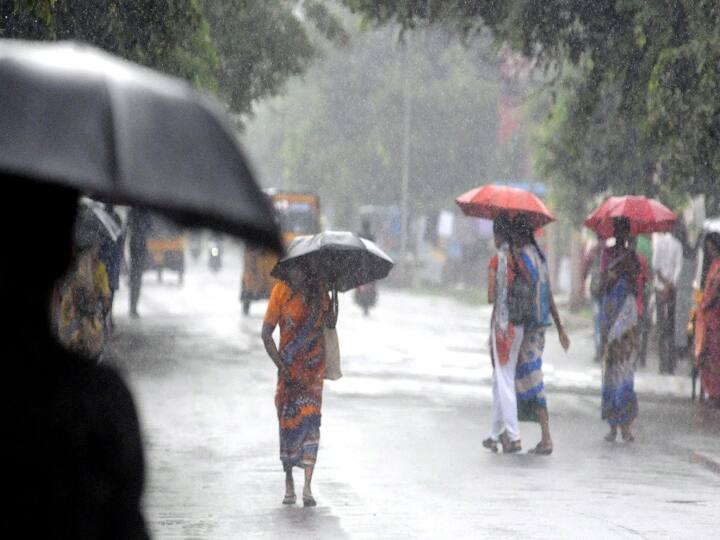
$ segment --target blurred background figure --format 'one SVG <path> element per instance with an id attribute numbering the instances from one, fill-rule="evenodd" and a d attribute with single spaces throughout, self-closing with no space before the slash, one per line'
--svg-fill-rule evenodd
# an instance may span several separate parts
<path id="1" fill-rule="evenodd" d="M 146 244 L 151 224 L 151 217 L 147 210 L 136 208 L 131 208 L 128 214 L 128 220 L 127 229 L 129 237 L 129 276 L 130 308 L 129 313 L 131 317 L 136 318 L 140 316 L 137 309 L 140 296 L 142 282 L 142 278 L 147 262 L 147 248 Z"/>
<path id="2" fill-rule="evenodd" d="M 120 251 L 122 247 L 122 231 L 118 217 L 107 212 L 105 205 L 87 198 L 81 198 L 73 236 L 73 261 L 65 276 L 57 283 L 53 299 L 52 313 L 54 330 L 61 343 L 70 349 L 92 359 L 100 359 L 111 330 L 110 318 L 112 310 L 113 293 L 117 288 Z"/>
<path id="3" fill-rule="evenodd" d="M 683 245 L 671 232 L 666 233 L 657 233 L 653 234 L 652 259 L 652 268 L 655 278 L 655 292 L 657 316 L 657 328 L 659 352 L 659 373 L 674 374 L 676 360 L 675 331 L 675 312 L 677 287 L 683 264 Z"/>
<path id="4" fill-rule="evenodd" d="M 6 505 L 3 532 L 22 530 L 24 538 L 108 538 L 145 539 L 147 535 L 141 509 L 144 470 L 142 446 L 136 410 L 128 388 L 114 370 L 60 346 L 53 335 L 49 313 L 51 298 L 56 282 L 65 275 L 71 262 L 74 243 L 82 256 L 71 280 L 83 282 L 84 287 L 72 286 L 68 298 L 79 309 L 95 314 L 94 271 L 99 247 L 82 234 L 73 238 L 78 193 L 70 189 L 39 184 L 0 173 L 3 184 L 20 201 L 32 201 L 33 213 L 28 212 L 27 205 L 8 203 L 0 214 L 0 225 L 4 231 L 22 231 L 8 236 L 7 246 L 11 253 L 23 253 L 23 259 L 6 263 L 0 267 L 0 296 L 4 308 L 14 316 L 5 319 L 0 349 L 7 386 L 3 393 L 10 429 L 4 446 L 11 499 Z M 77 231 L 86 232 L 83 221 L 91 218 L 84 208 Z M 28 250 L 28 238 L 41 243 L 41 248 Z M 36 213 L 43 219 L 28 219 Z"/>
<path id="5" fill-rule="evenodd" d="M 590 280 L 589 289 L 593 315 L 595 354 L 594 361 L 599 363 L 602 352 L 601 343 L 600 318 L 601 282 L 600 265 L 603 251 L 605 247 L 605 240 L 598 234 L 596 234 L 596 241 L 588 251 L 583 259 L 582 278 L 583 285 L 589 276 Z"/>
<path id="6" fill-rule="evenodd" d="M 630 241 L 630 223 L 627 217 L 614 217 L 613 222 L 615 245 L 605 250 L 602 259 L 602 309 L 603 375 L 601 397 L 601 417 L 609 423 L 610 430 L 604 439 L 609 442 L 615 441 L 619 426 L 624 441 L 629 442 L 635 440 L 631 431 L 631 426 L 638 413 L 638 402 L 634 387 L 634 360 L 631 355 L 636 347 L 638 318 L 637 307 L 637 276 L 640 271 L 638 259 Z"/>
<path id="7" fill-rule="evenodd" d="M 651 325 L 651 317 L 648 310 L 649 299 L 651 283 L 651 273 L 648 260 L 644 254 L 640 252 L 639 247 L 638 236 L 631 236 L 628 242 L 629 249 L 635 252 L 638 260 L 639 270 L 636 279 L 636 298 L 638 319 L 637 342 L 637 361 L 639 366 L 643 367 L 646 366 L 648 337 Z"/>
<path id="8" fill-rule="evenodd" d="M 105 314 L 105 322 L 109 329 L 113 328 L 112 309 L 115 294 L 119 287 L 120 275 L 124 250 L 125 234 L 122 220 L 112 204 L 106 204 L 103 209 L 116 227 L 114 234 L 107 234 L 102 236 L 100 245 L 99 256 L 107 271 L 110 297 L 107 311 Z"/>
<path id="9" fill-rule="evenodd" d="M 712 232 L 706 235 L 703 248 L 704 254 L 702 281 L 703 289 L 701 302 L 697 313 L 695 339 L 695 355 L 697 359 L 702 387 L 708 396 L 716 405 L 720 404 L 720 233 Z"/>
<path id="10" fill-rule="evenodd" d="M 377 302 L 377 286 L 376 282 L 371 282 L 358 286 L 354 291 L 353 296 L 354 300 L 362 309 L 365 316 L 368 316 L 370 308 L 375 306 Z M 375 237 L 372 231 L 371 221 L 369 216 L 363 216 L 359 236 L 362 238 L 375 242 Z"/>

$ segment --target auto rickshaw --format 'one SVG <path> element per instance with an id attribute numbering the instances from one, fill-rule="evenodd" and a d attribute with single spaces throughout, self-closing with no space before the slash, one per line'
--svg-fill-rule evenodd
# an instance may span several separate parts
<path id="1" fill-rule="evenodd" d="M 319 233 L 321 228 L 320 221 L 320 210 L 319 197 L 311 193 L 288 192 L 273 190 L 269 190 L 265 193 L 270 197 L 281 229 L 285 246 L 289 245 L 296 236 Z M 248 247 L 245 251 L 240 297 L 243 313 L 248 315 L 252 301 L 268 298 L 275 282 L 270 274 L 277 261 L 277 256 L 264 250 Z"/>
<path id="2" fill-rule="evenodd" d="M 184 263 L 185 237 L 181 229 L 169 221 L 157 215 L 152 215 L 152 223 L 147 238 L 146 243 L 148 256 L 146 270 L 152 270 L 157 272 L 158 281 L 162 282 L 163 271 L 167 269 L 178 273 L 178 282 L 182 284 L 184 276 Z"/>

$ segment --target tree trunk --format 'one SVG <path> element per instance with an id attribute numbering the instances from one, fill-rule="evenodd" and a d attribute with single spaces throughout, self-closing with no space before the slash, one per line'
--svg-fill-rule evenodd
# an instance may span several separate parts
<path id="1" fill-rule="evenodd" d="M 571 311 L 576 311 L 585 305 L 585 300 L 583 292 L 582 271 L 582 263 L 584 252 L 584 246 L 581 231 L 572 231 L 571 236 L 570 248 L 571 268 L 571 280 L 570 307 Z"/>

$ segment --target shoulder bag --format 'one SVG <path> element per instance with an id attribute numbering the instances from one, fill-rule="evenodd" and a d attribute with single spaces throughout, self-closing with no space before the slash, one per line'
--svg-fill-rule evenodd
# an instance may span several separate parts
<path id="1" fill-rule="evenodd" d="M 338 337 L 336 328 L 329 328 L 323 324 L 323 329 L 325 353 L 325 369 L 324 378 L 330 380 L 337 380 L 342 377 L 340 351 Z M 333 296 L 332 308 L 337 315 L 338 304 L 337 292 L 333 290 Z"/>

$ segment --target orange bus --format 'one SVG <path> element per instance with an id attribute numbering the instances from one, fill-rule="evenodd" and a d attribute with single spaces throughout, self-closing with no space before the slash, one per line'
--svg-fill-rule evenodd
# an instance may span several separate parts
<path id="1" fill-rule="evenodd" d="M 273 190 L 265 191 L 270 198 L 279 224 L 281 229 L 285 246 L 289 245 L 296 236 L 319 233 L 321 228 L 319 196 L 311 193 L 288 192 Z M 275 281 L 270 274 L 278 258 L 273 254 L 261 249 L 252 248 L 248 246 L 245 251 L 240 298 L 244 315 L 248 314 L 253 301 L 268 298 Z"/>

